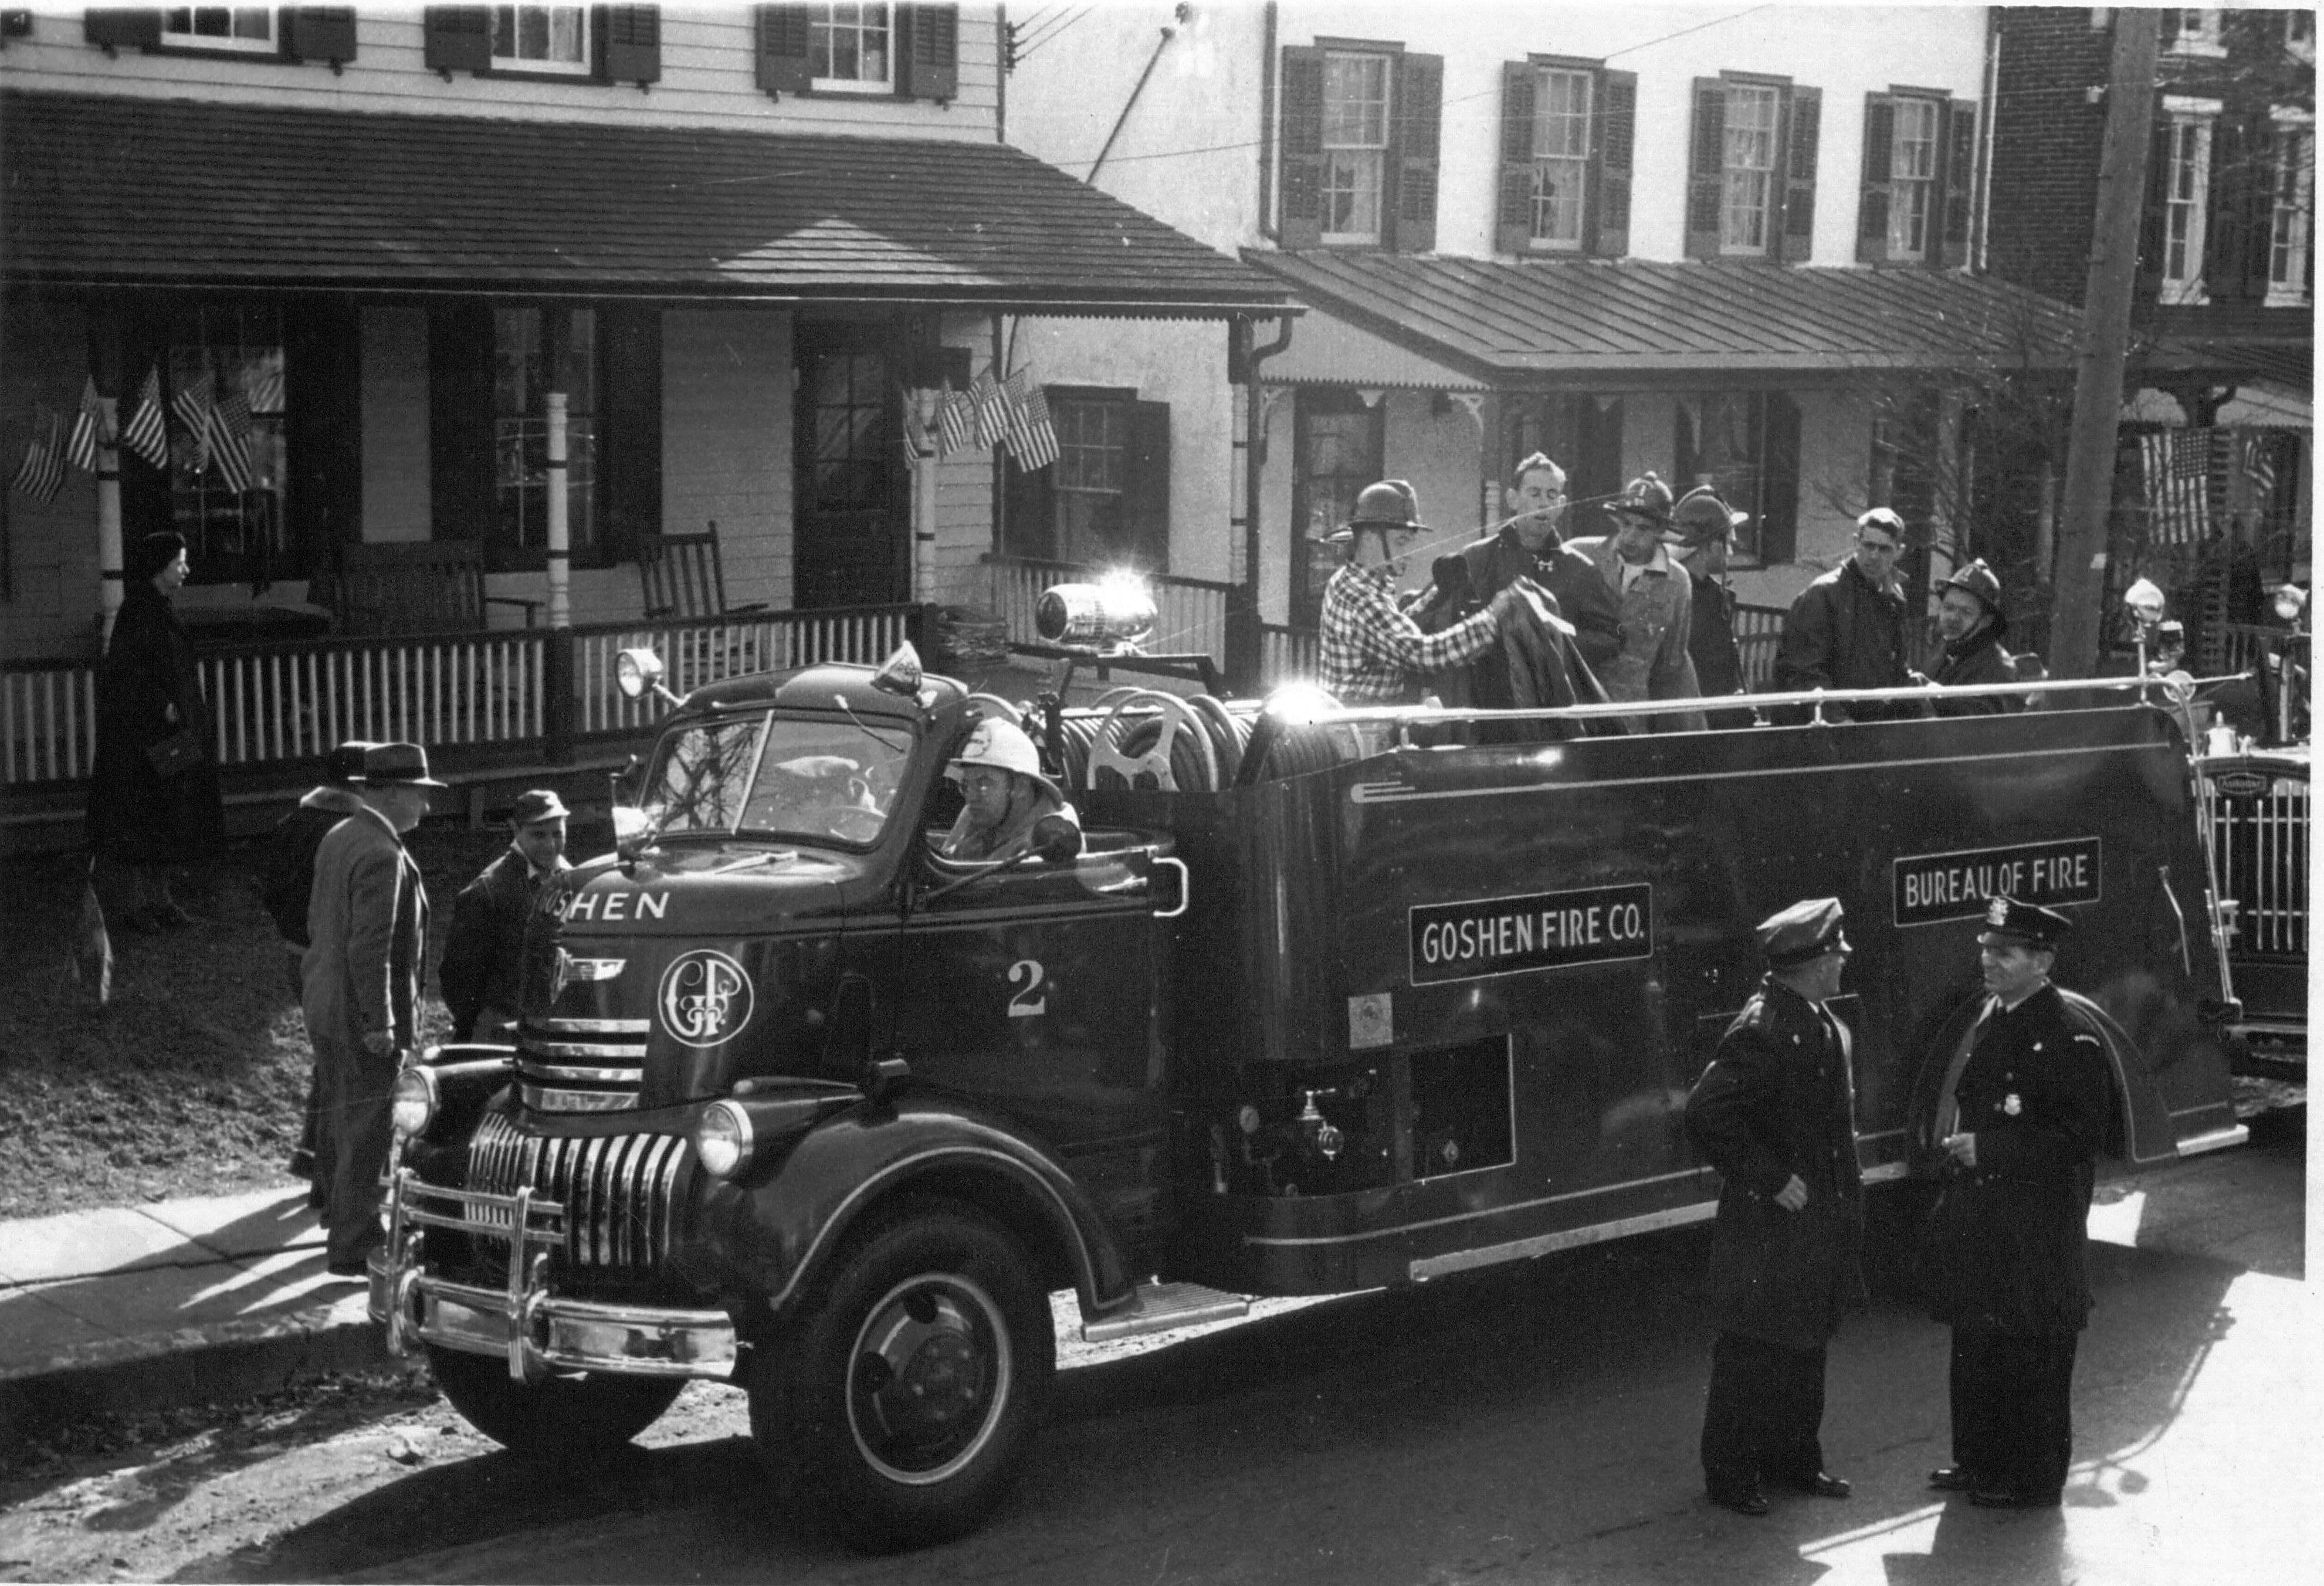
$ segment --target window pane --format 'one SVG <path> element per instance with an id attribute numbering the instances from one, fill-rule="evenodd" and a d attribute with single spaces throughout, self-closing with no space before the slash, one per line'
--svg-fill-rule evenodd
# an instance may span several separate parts
<path id="1" fill-rule="evenodd" d="M 1377 56 L 1331 55 L 1326 57 L 1323 145 L 1327 148 L 1377 148 L 1385 146 L 1387 120 L 1387 59 Z"/>
<path id="2" fill-rule="evenodd" d="M 1535 124 L 1535 154 L 1544 158 L 1586 158 L 1589 153 L 1591 75 L 1586 72 L 1545 69 L 1541 73 Z"/>
<path id="3" fill-rule="evenodd" d="M 169 445 L 170 528 L 186 537 L 197 583 L 297 575 L 289 562 L 281 493 L 286 477 L 281 387 L 282 349 L 279 316 L 273 309 L 225 307 L 197 309 L 177 326 L 163 361 Z M 238 392 L 252 411 L 241 441 L 248 456 L 248 491 L 229 491 L 209 436 L 192 434 L 176 408 L 174 396 L 208 380 L 213 401 Z"/>

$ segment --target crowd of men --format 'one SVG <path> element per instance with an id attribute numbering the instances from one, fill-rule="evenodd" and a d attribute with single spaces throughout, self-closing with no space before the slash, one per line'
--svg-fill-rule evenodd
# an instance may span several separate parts
<path id="1" fill-rule="evenodd" d="M 1507 520 L 1456 554 L 1434 558 L 1425 589 L 1402 591 L 1413 553 L 1431 534 L 1408 483 L 1383 480 L 1360 491 L 1346 524 L 1333 536 L 1345 558 L 1325 589 L 1319 633 L 1323 687 L 1347 705 L 1438 702 L 1495 707 L 1571 703 L 1725 700 L 1747 694 L 1727 567 L 1737 529 L 1749 521 L 1705 484 L 1679 498 L 1651 471 L 1631 481 L 1607 506 L 1612 534 L 1567 539 L 1561 533 L 1570 503 L 1565 470 L 1537 452 L 1517 464 L 1506 486 Z M 1876 506 L 1858 519 L 1850 557 L 1801 591 L 1785 615 L 1773 671 L 1775 691 L 1920 689 L 1921 697 L 1826 704 L 1826 720 L 1863 720 L 2001 712 L 2022 707 L 2021 696 L 1944 691 L 2013 682 L 2039 666 L 2002 648 L 2008 623 L 2000 581 L 1982 560 L 1967 563 L 1937 586 L 1939 640 L 1921 669 L 1910 602 L 1895 574 L 1908 530 L 1895 511 Z M 1749 724 L 1761 715 L 1742 703 L 1624 717 L 1628 730 L 1670 732 Z M 1528 686 L 1529 675 L 1545 671 L 1557 680 Z M 1806 706 L 1775 718 L 1806 720 Z"/>

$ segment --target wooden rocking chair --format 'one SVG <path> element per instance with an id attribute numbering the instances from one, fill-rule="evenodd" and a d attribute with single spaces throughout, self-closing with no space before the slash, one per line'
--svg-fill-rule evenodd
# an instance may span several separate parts
<path id="1" fill-rule="evenodd" d="M 763 611 L 768 603 L 759 602 L 731 607 L 726 603 L 717 525 L 711 520 L 705 533 L 647 536 L 639 542 L 639 565 L 643 594 L 643 615 L 649 620 L 680 620 Z"/>

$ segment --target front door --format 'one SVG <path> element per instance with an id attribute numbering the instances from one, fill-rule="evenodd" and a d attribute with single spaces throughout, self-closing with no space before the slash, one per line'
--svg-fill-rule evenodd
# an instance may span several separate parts
<path id="1" fill-rule="evenodd" d="M 908 490 L 899 465 L 891 345 L 884 327 L 801 324 L 798 332 L 798 383 L 794 496 L 796 506 L 794 599 L 800 609 L 890 603 L 909 600 Z"/>

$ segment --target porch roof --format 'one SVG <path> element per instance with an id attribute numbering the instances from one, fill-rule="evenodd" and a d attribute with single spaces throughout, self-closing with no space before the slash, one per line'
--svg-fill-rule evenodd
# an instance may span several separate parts
<path id="1" fill-rule="evenodd" d="M 1986 363 L 2070 371 L 2079 316 L 2068 306 L 1996 279 L 1923 270 L 1786 267 L 1757 263 L 1616 261 L 1507 262 L 1328 251 L 1282 253 L 1245 250 L 1245 260 L 1289 283 L 1312 308 L 1491 382 L 1526 387 L 1586 375 L 1596 384 L 1716 373 L 1771 376 L 1960 368 Z"/>
<path id="2" fill-rule="evenodd" d="M 224 288 L 913 304 L 1034 313 L 1213 318 L 1238 311 L 1298 312 L 1282 283 L 1018 150 L 991 143 L 831 136 L 574 121 L 503 120 L 9 90 L 0 96 L 0 235 L 8 282 L 83 286 Z"/>

